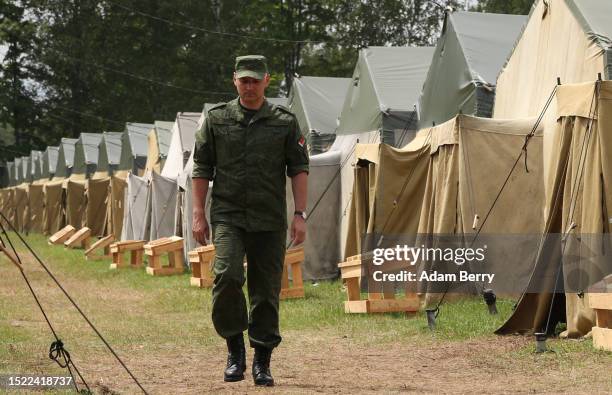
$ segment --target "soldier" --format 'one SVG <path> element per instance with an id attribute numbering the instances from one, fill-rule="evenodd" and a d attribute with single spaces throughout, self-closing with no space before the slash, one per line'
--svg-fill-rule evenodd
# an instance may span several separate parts
<path id="1" fill-rule="evenodd" d="M 193 176 L 193 233 L 196 240 L 204 246 L 209 238 L 209 228 L 204 206 L 209 180 L 213 180 L 211 218 L 213 241 L 215 248 L 212 318 L 214 326 L 219 335 L 226 339 L 228 350 L 227 366 L 224 372 L 224 381 L 243 381 L 246 361 L 243 331 L 248 329 L 250 344 L 255 350 L 252 371 L 255 384 L 269 386 L 275 385 L 269 368 L 272 350 L 282 341 L 279 331 L 279 299 L 284 261 L 287 224 L 285 187 L 286 175 L 290 177 L 296 210 L 291 222 L 291 237 L 295 246 L 305 241 L 306 232 L 305 215 L 309 162 L 304 138 L 301 134 L 295 116 L 285 107 L 270 104 L 265 98 L 264 93 L 270 82 L 265 56 L 250 55 L 236 58 L 233 80 L 239 97 L 229 102 L 217 105 L 209 110 L 203 125 L 196 135 Z M 245 296 L 242 289 L 245 282 L 243 262 L 245 255 L 248 263 L 248 292 L 250 307 L 248 313 Z"/>

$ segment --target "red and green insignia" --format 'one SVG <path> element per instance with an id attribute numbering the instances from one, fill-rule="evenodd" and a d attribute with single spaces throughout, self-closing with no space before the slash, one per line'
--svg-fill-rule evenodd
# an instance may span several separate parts
<path id="1" fill-rule="evenodd" d="M 299 147 L 304 147 L 305 142 L 305 138 L 302 136 L 301 136 L 298 142 L 298 144 L 301 146 Z"/>

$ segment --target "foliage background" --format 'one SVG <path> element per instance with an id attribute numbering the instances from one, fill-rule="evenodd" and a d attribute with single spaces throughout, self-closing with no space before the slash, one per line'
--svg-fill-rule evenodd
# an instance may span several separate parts
<path id="1" fill-rule="evenodd" d="M 156 120 L 173 120 L 178 111 L 201 111 L 203 103 L 224 101 L 234 96 L 231 78 L 235 56 L 252 53 L 264 54 L 268 59 L 273 81 L 269 96 L 285 95 L 290 88 L 293 75 L 351 76 L 358 50 L 367 46 L 386 45 L 435 45 L 446 8 L 463 9 L 467 5 L 478 11 L 527 14 L 533 0 L 486 0 L 467 2 L 460 0 L 265 0 L 258 1 L 236 0 L 0 0 L 0 49 L 4 55 L 0 64 L 0 162 L 28 154 L 31 149 L 44 150 L 47 145 L 57 145 L 61 137 L 77 137 L 82 132 L 121 131 L 126 121 L 149 122 Z"/>

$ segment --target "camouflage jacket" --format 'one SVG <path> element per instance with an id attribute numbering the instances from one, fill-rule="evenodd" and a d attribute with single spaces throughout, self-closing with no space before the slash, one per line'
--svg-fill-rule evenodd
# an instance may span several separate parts
<path id="1" fill-rule="evenodd" d="M 213 181 L 211 214 L 211 223 L 225 223 L 234 225 L 249 231 L 275 231 L 287 229 L 286 198 L 286 175 L 292 177 L 301 172 L 308 172 L 309 161 L 305 141 L 301 133 L 295 116 L 287 109 L 278 105 L 272 105 L 266 100 L 260 110 L 255 113 L 248 124 L 245 118 L 244 110 L 240 105 L 238 99 L 218 105 L 209 110 L 202 126 L 196 133 L 194 159 L 193 178 L 205 178 Z"/>

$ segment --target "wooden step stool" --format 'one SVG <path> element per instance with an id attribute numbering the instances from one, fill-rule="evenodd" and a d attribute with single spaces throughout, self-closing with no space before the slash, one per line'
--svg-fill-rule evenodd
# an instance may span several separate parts
<path id="1" fill-rule="evenodd" d="M 286 251 L 283 272 L 281 283 L 280 299 L 301 298 L 305 296 L 303 284 L 303 279 L 301 265 L 304 260 L 304 251 L 303 247 L 296 247 L 298 248 L 293 248 Z M 290 284 L 289 275 L 289 268 L 291 268 L 292 277 L 292 281 Z"/>
<path id="2" fill-rule="evenodd" d="M 163 238 L 150 242 L 144 246 L 145 255 L 149 256 L 149 265 L 146 269 L 147 274 L 158 276 L 180 274 L 184 273 L 183 256 L 184 241 L 182 237 L 173 236 L 171 237 Z M 163 254 L 168 254 L 169 264 L 168 266 L 162 267 L 160 259 Z"/>
<path id="3" fill-rule="evenodd" d="M 96 241 L 90 248 L 85 251 L 85 256 L 86 260 L 99 260 L 104 259 L 111 258 L 110 246 L 114 241 L 114 235 L 111 234 Z M 102 250 L 102 254 L 94 254 L 98 250 Z"/>
<path id="4" fill-rule="evenodd" d="M 71 225 L 68 225 L 63 228 L 51 236 L 49 237 L 48 242 L 49 245 L 58 244 L 62 244 L 67 240 L 75 233 L 76 229 Z"/>
<path id="5" fill-rule="evenodd" d="M 213 263 L 215 254 L 215 249 L 214 245 L 208 245 L 199 247 L 193 250 L 188 253 L 192 271 L 192 276 L 190 279 L 190 285 L 202 288 L 208 288 L 213 286 L 213 279 L 211 273 Z"/>
<path id="6" fill-rule="evenodd" d="M 87 227 L 83 227 L 72 235 L 69 239 L 64 242 L 65 248 L 69 248 L 73 249 L 79 247 L 79 246 L 84 249 L 88 249 L 90 244 L 91 230 Z"/>
<path id="7" fill-rule="evenodd" d="M 596 326 L 592 327 L 593 345 L 595 348 L 612 351 L 612 275 L 609 275 L 603 280 L 592 287 L 587 295 L 589 307 L 594 308 L 596 315 Z M 598 293 L 590 293 L 593 291 L 598 291 Z"/>
<path id="8" fill-rule="evenodd" d="M 143 254 L 145 241 L 141 240 L 128 240 L 116 242 L 110 245 L 110 251 L 112 255 L 113 262 L 110 266 L 110 269 L 118 269 L 126 267 L 138 268 L 143 266 Z M 123 261 L 125 251 L 130 253 L 130 264 L 128 265 Z"/>
<path id="9" fill-rule="evenodd" d="M 420 303 L 416 293 L 407 293 L 405 298 L 395 299 L 395 293 L 383 293 L 371 292 L 367 294 L 367 299 L 362 300 L 361 295 L 360 282 L 362 275 L 362 255 L 355 255 L 357 256 L 348 257 L 345 262 L 337 264 L 341 271 L 341 277 L 346 283 L 347 294 L 348 300 L 344 302 L 345 308 L 345 313 L 371 313 L 402 312 L 413 313 L 418 311 Z"/>

